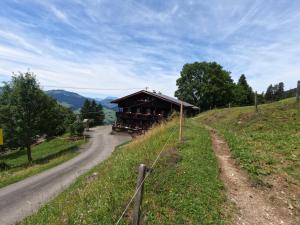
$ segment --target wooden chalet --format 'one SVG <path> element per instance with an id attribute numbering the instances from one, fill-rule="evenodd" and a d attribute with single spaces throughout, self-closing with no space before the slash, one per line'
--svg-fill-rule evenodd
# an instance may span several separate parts
<path id="1" fill-rule="evenodd" d="M 142 90 L 135 93 L 122 97 L 111 102 L 112 103 L 118 104 L 118 111 L 116 114 L 117 119 L 113 125 L 113 130 L 118 131 L 122 131 L 126 130 L 131 131 L 141 131 L 149 129 L 153 124 L 158 123 L 163 120 L 167 118 L 174 112 L 179 112 L 181 103 L 178 99 L 170 97 L 154 91 L 153 92 Z M 189 116 L 194 116 L 199 112 L 199 108 L 195 106 L 185 102 L 183 102 L 184 115 Z"/>

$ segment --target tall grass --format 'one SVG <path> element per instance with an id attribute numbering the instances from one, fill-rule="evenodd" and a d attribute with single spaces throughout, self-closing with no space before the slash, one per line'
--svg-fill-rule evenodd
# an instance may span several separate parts
<path id="1" fill-rule="evenodd" d="M 138 164 L 144 163 L 149 166 L 158 155 L 169 138 L 169 142 L 158 163 L 146 181 L 144 199 L 142 210 L 142 224 L 225 224 L 222 207 L 225 199 L 222 193 L 222 185 L 219 179 L 217 163 L 212 151 L 210 137 L 206 130 L 191 122 L 187 122 L 185 130 L 185 144 L 178 144 L 178 121 L 172 121 L 155 128 L 128 144 L 117 149 L 110 158 L 79 178 L 72 186 L 42 208 L 34 215 L 24 220 L 22 224 L 115 224 L 135 190 Z M 132 204 L 120 223 L 121 224 L 131 224 Z"/>

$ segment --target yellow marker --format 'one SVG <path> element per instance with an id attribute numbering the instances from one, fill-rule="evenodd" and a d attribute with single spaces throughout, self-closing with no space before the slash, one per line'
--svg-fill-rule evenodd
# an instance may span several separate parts
<path id="1" fill-rule="evenodd" d="M 0 127 L 0 145 L 3 145 L 3 131 Z"/>

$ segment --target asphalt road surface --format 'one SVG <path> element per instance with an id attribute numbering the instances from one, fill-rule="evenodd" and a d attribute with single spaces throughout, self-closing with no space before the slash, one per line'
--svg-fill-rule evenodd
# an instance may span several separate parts
<path id="1" fill-rule="evenodd" d="M 38 210 L 39 207 L 54 197 L 69 186 L 79 176 L 110 156 L 116 146 L 130 140 L 130 136 L 125 134 L 110 135 L 111 126 L 102 126 L 90 130 L 89 134 L 91 138 L 87 148 L 78 156 L 58 166 L 19 182 L 10 185 L 0 189 L 0 225 L 7 225 L 14 224 L 22 219 Z"/>

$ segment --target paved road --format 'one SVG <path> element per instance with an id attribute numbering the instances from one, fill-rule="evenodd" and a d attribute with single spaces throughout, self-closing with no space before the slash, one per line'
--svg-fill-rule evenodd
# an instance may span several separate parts
<path id="1" fill-rule="evenodd" d="M 8 225 L 13 224 L 36 211 L 41 205 L 48 201 L 69 186 L 77 177 L 108 157 L 113 151 L 115 146 L 130 140 L 129 136 L 124 134 L 110 135 L 111 126 L 103 126 L 92 129 L 89 133 L 91 136 L 89 147 L 78 156 L 56 167 L 24 180 L 0 189 L 0 225 Z"/>

